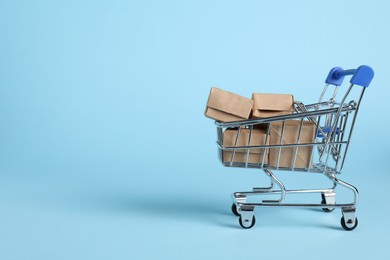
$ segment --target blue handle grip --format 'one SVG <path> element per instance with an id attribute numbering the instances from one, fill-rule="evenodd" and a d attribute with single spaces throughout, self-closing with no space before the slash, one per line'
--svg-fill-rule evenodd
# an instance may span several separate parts
<path id="1" fill-rule="evenodd" d="M 363 87 L 368 87 L 372 80 L 374 76 L 374 72 L 372 68 L 368 66 L 364 65 L 363 65 L 355 69 L 343 70 L 342 68 L 338 67 L 332 68 L 329 73 L 325 81 L 328 84 L 339 86 L 341 85 L 343 81 L 345 76 L 352 75 L 350 82 L 350 83 L 355 85 L 359 85 Z"/>

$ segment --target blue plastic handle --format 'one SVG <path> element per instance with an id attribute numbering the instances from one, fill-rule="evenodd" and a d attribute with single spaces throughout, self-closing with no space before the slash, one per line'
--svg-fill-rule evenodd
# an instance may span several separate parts
<path id="1" fill-rule="evenodd" d="M 363 87 L 368 87 L 372 80 L 374 76 L 374 72 L 372 68 L 368 66 L 364 65 L 363 65 L 355 69 L 344 70 L 340 67 L 336 67 L 331 69 L 325 81 L 328 84 L 339 86 L 341 85 L 343 81 L 345 76 L 352 75 L 350 82 L 350 83 L 355 85 L 359 85 Z"/>

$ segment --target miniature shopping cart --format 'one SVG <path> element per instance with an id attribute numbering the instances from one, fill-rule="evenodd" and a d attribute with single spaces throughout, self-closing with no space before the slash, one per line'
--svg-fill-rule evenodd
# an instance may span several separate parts
<path id="1" fill-rule="evenodd" d="M 317 103 L 311 104 L 304 104 L 298 101 L 294 101 L 294 112 L 290 114 L 259 119 L 254 119 L 224 123 L 216 121 L 218 139 L 217 143 L 219 159 L 224 166 L 229 167 L 256 168 L 262 169 L 271 181 L 270 187 L 256 188 L 247 192 L 236 192 L 232 194 L 233 201 L 232 212 L 239 217 L 239 224 L 244 228 L 252 228 L 255 223 L 254 208 L 259 207 L 277 206 L 282 207 L 299 207 L 322 208 L 326 213 L 340 207 L 342 212 L 341 225 L 345 230 L 354 230 L 358 224 L 358 220 L 355 214 L 358 197 L 358 190 L 352 185 L 341 180 L 336 176 L 342 172 L 346 158 L 356 118 L 362 98 L 374 75 L 373 69 L 364 65 L 356 69 L 344 70 L 338 67 L 331 69 L 326 79 L 324 88 Z M 272 170 L 314 173 L 321 173 L 332 181 L 332 187 L 324 189 L 300 189 L 288 190 L 280 180 L 273 174 Z M 287 194 L 307 194 L 309 193 L 319 193 L 322 197 L 321 203 L 286 203 Z M 336 203 L 335 194 L 335 189 L 337 185 L 352 191 L 354 198 L 351 203 Z M 336 99 L 338 90 L 344 79 L 347 75 L 351 75 L 350 85 L 338 103 Z M 273 199 L 251 202 L 246 198 L 258 195 L 275 195 Z M 349 101 L 353 93 L 355 93 L 355 100 Z M 360 92 L 354 85 L 362 87 Z"/>

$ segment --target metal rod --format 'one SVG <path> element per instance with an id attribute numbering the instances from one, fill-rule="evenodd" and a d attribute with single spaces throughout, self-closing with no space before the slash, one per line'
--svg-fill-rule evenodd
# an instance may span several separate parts
<path id="1" fill-rule="evenodd" d="M 253 191 L 237 192 L 233 194 L 237 195 L 268 195 L 279 194 L 283 192 L 286 194 L 290 194 L 297 193 L 301 194 L 304 193 L 318 193 L 333 192 L 333 189 L 307 189 L 287 190 L 284 191 L 280 190 L 266 190 L 262 188 L 253 188 Z"/>
<path id="2" fill-rule="evenodd" d="M 358 192 L 357 188 L 352 185 L 337 178 L 336 177 L 334 174 L 330 174 L 332 175 L 328 175 L 330 176 L 328 177 L 336 183 L 339 184 L 344 187 L 350 190 L 354 193 L 354 202 L 351 204 L 355 205 L 357 204 L 359 196 L 359 192 Z"/>
<path id="3" fill-rule="evenodd" d="M 344 139 L 346 126 L 348 121 L 349 113 L 346 113 L 345 116 L 344 124 L 343 125 L 340 136 L 341 136 L 339 141 L 343 141 Z M 339 156 L 335 166 L 336 170 L 340 160 L 341 156 L 342 156 L 343 147 L 345 147 L 341 144 L 338 144 L 339 148 L 338 147 L 339 152 Z M 344 154 L 345 156 L 345 148 L 344 150 Z M 341 166 L 339 170 L 340 172 L 341 168 Z M 349 137 L 348 135 L 348 139 L 349 141 Z M 342 157 L 344 158 L 344 156 Z"/>
<path id="4" fill-rule="evenodd" d="M 252 135 L 253 125 L 250 125 L 249 128 L 250 130 L 248 140 L 248 146 L 246 156 L 246 160 L 245 162 L 247 167 L 248 163 L 249 155 L 250 151 L 251 147 L 250 149 L 250 144 Z"/>
<path id="5" fill-rule="evenodd" d="M 335 116 L 335 121 L 332 125 L 329 133 L 326 139 L 326 147 L 328 147 L 329 143 L 333 137 L 334 136 L 333 132 L 335 131 L 337 125 L 337 121 L 339 117 L 342 110 L 342 109 L 341 105 L 337 110 L 336 117 Z M 351 84 L 343 98 L 341 102 L 342 105 L 344 103 L 346 99 L 353 87 L 353 84 Z M 325 163 L 326 164 L 328 160 L 329 154 L 328 152 L 328 154 Z M 323 155 L 322 153 L 321 157 Z"/>
<path id="6" fill-rule="evenodd" d="M 271 125 L 267 125 L 267 130 L 265 142 L 265 145 L 268 145 L 268 140 L 270 132 Z M 261 167 L 264 167 L 265 157 L 267 150 L 266 148 L 263 148 L 263 152 L 262 161 Z"/>
<path id="7" fill-rule="evenodd" d="M 280 146 L 282 143 L 284 131 L 285 123 L 285 121 L 282 121 L 282 125 L 280 138 L 279 142 Z M 279 147 L 278 152 L 277 166 L 276 166 L 278 170 L 279 166 L 280 160 L 281 151 L 281 147 Z"/>
<path id="8" fill-rule="evenodd" d="M 363 87 L 357 104 L 356 109 L 354 116 L 352 120 L 352 122 L 350 130 L 348 137 L 348 142 L 345 149 L 344 155 L 340 169 L 340 172 L 343 169 L 346 156 L 349 146 L 349 141 L 351 138 L 352 134 L 356 119 L 360 105 L 360 103 L 364 94 L 366 88 Z"/>
<path id="9" fill-rule="evenodd" d="M 275 176 L 273 174 L 271 171 L 266 169 L 265 171 L 264 169 L 265 174 L 269 176 L 270 177 L 272 182 L 276 183 L 280 188 L 280 195 L 281 195 L 279 200 L 263 200 L 263 203 L 273 203 L 277 202 L 279 203 L 284 201 L 286 193 L 286 191 L 285 187 L 281 181 Z"/>
<path id="10" fill-rule="evenodd" d="M 339 87 L 340 86 L 336 86 L 335 88 L 332 96 L 332 100 L 335 101 L 336 97 Z M 333 102 L 332 105 L 333 107 Z"/>
<path id="11" fill-rule="evenodd" d="M 244 146 L 239 146 L 227 147 L 223 147 L 224 150 L 232 150 L 236 149 L 239 150 L 243 150 L 249 148 L 280 148 L 297 147 L 314 146 L 323 145 L 320 143 L 314 143 L 316 142 L 312 143 L 290 144 L 270 145 L 262 145 Z M 334 142 L 329 142 L 329 144 L 346 144 L 349 142 L 345 141 L 338 141 L 340 142 L 332 141 Z M 221 145 L 218 143 L 217 141 L 217 145 Z"/>
<path id="12" fill-rule="evenodd" d="M 309 172 L 311 168 L 313 158 L 314 150 L 314 146 L 312 146 L 311 153 L 310 152 L 310 157 L 308 165 L 307 172 Z"/>
<path id="13" fill-rule="evenodd" d="M 322 92 L 319 98 L 319 102 L 318 100 L 319 104 L 322 100 L 326 92 L 329 85 L 330 84 L 326 84 L 324 87 Z"/>
<path id="14" fill-rule="evenodd" d="M 345 111 L 351 111 L 355 109 L 354 107 L 350 107 L 348 104 L 344 104 L 338 108 L 337 107 L 329 109 L 323 109 L 315 111 L 310 111 L 296 114 L 298 113 L 279 116 L 263 118 L 261 119 L 255 119 L 245 120 L 233 122 L 220 122 L 216 121 L 215 123 L 217 127 L 222 127 L 226 128 L 243 126 L 247 126 L 251 125 L 268 123 L 282 121 L 284 120 L 297 119 L 312 117 L 319 116 L 317 115 L 337 114 L 339 110 L 344 112 Z"/>
<path id="15" fill-rule="evenodd" d="M 241 127 L 239 127 L 237 132 L 234 146 L 235 147 L 237 146 L 237 142 L 239 137 Z M 232 155 L 230 165 L 234 164 L 233 163 L 236 151 L 236 149 L 234 149 Z"/>
<path id="16" fill-rule="evenodd" d="M 297 204 L 291 203 L 268 203 L 270 202 L 262 203 L 241 203 L 237 202 L 238 207 L 239 206 L 258 207 L 268 206 L 285 207 L 292 207 L 311 208 L 323 208 L 327 206 L 331 206 L 333 208 L 337 208 L 352 207 L 356 205 L 354 204 L 334 204 L 330 205 L 318 204 L 313 204 L 295 203 Z"/>
<path id="17" fill-rule="evenodd" d="M 302 130 L 303 122 L 303 117 L 300 122 L 300 126 L 298 134 L 297 143 L 298 144 L 300 144 L 300 139 Z M 293 160 L 293 164 L 292 171 L 294 171 L 296 162 L 296 159 L 298 151 L 299 148 L 297 147 L 296 146 Z"/>

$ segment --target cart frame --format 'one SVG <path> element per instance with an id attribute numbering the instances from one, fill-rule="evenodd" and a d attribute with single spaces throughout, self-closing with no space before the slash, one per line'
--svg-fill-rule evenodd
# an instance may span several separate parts
<path id="1" fill-rule="evenodd" d="M 294 207 L 321 208 L 326 212 L 330 212 L 337 208 L 341 208 L 342 213 L 341 226 L 348 231 L 355 229 L 358 224 L 358 220 L 356 216 L 356 207 L 359 195 L 357 188 L 350 184 L 339 179 L 336 175 L 341 174 L 344 166 L 355 122 L 364 93 L 375 74 L 370 67 L 363 65 L 355 69 L 347 70 L 337 67 L 331 69 L 325 81 L 325 86 L 317 103 L 306 105 L 298 101 L 294 102 L 294 113 L 287 115 L 225 123 L 216 121 L 218 141 L 217 142 L 219 158 L 222 164 L 227 167 L 254 168 L 262 169 L 270 179 L 270 187 L 254 187 L 252 191 L 236 192 L 232 194 L 233 203 L 232 212 L 239 217 L 239 223 L 244 228 L 252 228 L 255 223 L 254 208 L 259 207 Z M 285 186 L 274 174 L 273 170 L 280 171 L 296 171 L 323 174 L 333 183 L 333 187 L 322 189 L 299 189 L 287 190 Z M 322 197 L 321 203 L 286 203 L 285 199 L 288 194 L 306 194 L 308 193 L 320 193 Z M 282 140 L 287 120 L 300 120 L 297 142 L 293 143 L 283 144 Z M 315 138 L 313 143 L 300 143 L 304 121 L 315 123 Z M 265 145 L 251 145 L 251 140 L 253 129 L 260 125 L 267 127 Z M 354 197 L 351 203 L 336 203 L 336 194 L 335 189 L 338 185 L 352 191 Z M 311 151 L 308 167 L 300 168 L 296 167 L 297 154 L 300 147 L 309 147 Z M 279 144 L 268 144 L 270 125 L 276 122 L 282 123 Z M 294 151 L 294 156 L 290 167 L 280 167 L 280 160 L 282 155 L 281 150 L 291 147 Z M 235 142 L 234 146 L 225 146 L 223 141 L 224 133 L 228 129 L 237 129 Z M 342 97 L 340 102 L 336 102 L 337 93 L 344 79 L 348 75 L 352 76 L 349 87 Z M 272 149 L 278 149 L 278 157 L 276 165 L 271 166 L 265 162 L 266 151 Z M 253 163 L 248 160 L 251 149 L 262 149 L 263 154 L 261 162 Z M 241 129 L 249 129 L 249 136 L 247 145 L 238 147 L 237 142 Z M 247 201 L 247 197 L 259 195 L 278 195 L 278 199 L 264 200 L 255 203 Z M 346 102 L 355 85 L 363 87 L 356 100 Z M 234 160 L 235 154 L 239 151 L 246 151 L 246 160 L 239 162 Z M 334 89 L 328 102 L 323 100 L 332 84 Z M 224 155 L 228 150 L 232 155 L 229 161 Z"/>

